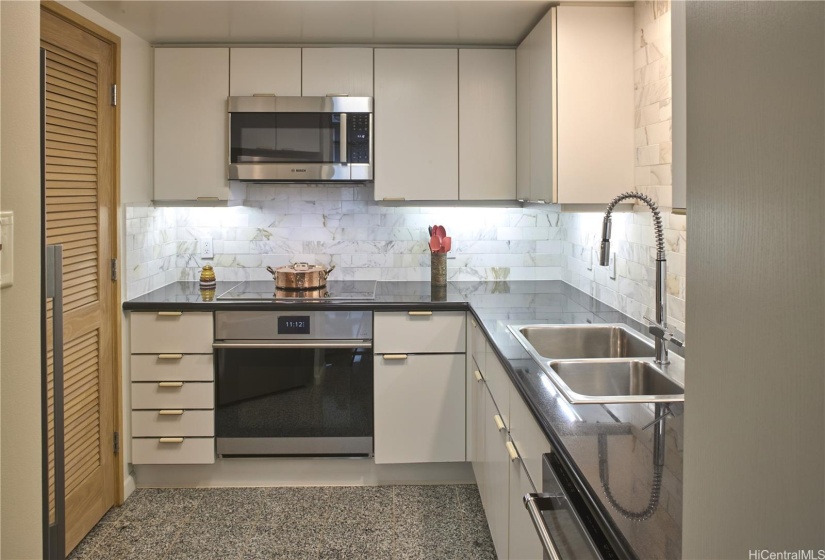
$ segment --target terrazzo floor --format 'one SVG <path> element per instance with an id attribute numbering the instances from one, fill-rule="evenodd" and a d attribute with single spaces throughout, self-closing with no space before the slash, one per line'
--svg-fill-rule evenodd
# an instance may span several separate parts
<path id="1" fill-rule="evenodd" d="M 495 560 L 496 556 L 476 485 L 438 485 L 430 486 L 227 488 L 195 489 L 137 489 L 122 507 L 112 509 L 70 555 L 70 559 L 84 560 L 169 559 L 258 559 L 437 560 Z"/>

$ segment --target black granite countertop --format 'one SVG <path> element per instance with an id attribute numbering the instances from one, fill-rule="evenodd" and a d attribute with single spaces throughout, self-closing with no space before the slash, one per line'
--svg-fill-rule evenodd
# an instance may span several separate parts
<path id="1" fill-rule="evenodd" d="M 451 282 L 445 291 L 433 291 L 429 282 L 378 282 L 374 301 L 267 302 L 203 301 L 197 282 L 177 282 L 126 302 L 122 308 L 136 311 L 245 309 L 322 308 L 408 309 L 415 307 L 450 310 L 469 309 L 482 326 L 515 386 L 593 507 L 638 558 L 681 558 L 683 430 L 683 414 L 668 418 L 666 425 L 667 447 L 659 500 L 654 513 L 645 520 L 633 520 L 626 514 L 645 510 L 650 500 L 654 478 L 652 429 L 642 430 L 653 418 L 652 408 L 638 404 L 608 405 L 583 404 L 570 405 L 506 327 L 511 324 L 544 323 L 566 324 L 585 323 L 626 323 L 643 333 L 642 326 L 621 313 L 561 281 L 515 281 L 511 282 Z M 218 283 L 216 291 L 218 296 L 238 283 Z"/>

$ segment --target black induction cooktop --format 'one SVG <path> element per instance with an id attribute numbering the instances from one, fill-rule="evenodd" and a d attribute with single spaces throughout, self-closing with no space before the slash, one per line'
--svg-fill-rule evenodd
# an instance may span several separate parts
<path id="1" fill-rule="evenodd" d="M 312 301 L 341 300 L 355 301 L 362 300 L 375 300 L 376 280 L 358 281 L 329 281 L 324 288 L 303 291 L 289 290 L 276 290 L 275 281 L 244 281 L 218 296 L 217 300 L 234 301 Z"/>

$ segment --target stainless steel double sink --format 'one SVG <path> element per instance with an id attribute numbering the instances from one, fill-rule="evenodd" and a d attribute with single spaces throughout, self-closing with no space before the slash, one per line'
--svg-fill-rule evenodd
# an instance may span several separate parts
<path id="1" fill-rule="evenodd" d="M 683 377 L 683 359 L 671 353 L 672 366 L 658 366 L 653 359 L 655 355 L 653 343 L 624 324 L 581 324 L 577 325 L 512 325 L 508 327 L 518 341 L 537 362 L 568 401 L 574 404 L 668 403 L 684 401 L 684 387 L 672 374 L 678 373 Z"/>

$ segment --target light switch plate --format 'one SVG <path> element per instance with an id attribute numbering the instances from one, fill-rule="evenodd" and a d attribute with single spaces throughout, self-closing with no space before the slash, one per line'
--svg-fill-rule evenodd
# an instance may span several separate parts
<path id="1" fill-rule="evenodd" d="M 2 249 L 0 249 L 0 288 L 6 288 L 12 286 L 13 282 L 13 264 L 14 246 L 13 223 L 13 211 L 4 211 L 0 213 L 0 244 L 2 244 Z"/>

